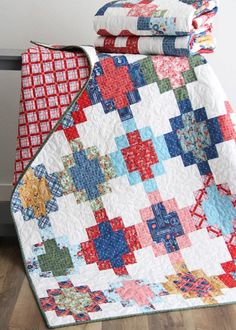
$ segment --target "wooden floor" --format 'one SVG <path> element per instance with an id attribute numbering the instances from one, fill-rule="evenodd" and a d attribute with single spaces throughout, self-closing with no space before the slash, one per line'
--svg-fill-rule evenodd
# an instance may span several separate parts
<path id="1" fill-rule="evenodd" d="M 47 329 L 37 306 L 25 275 L 18 245 L 16 239 L 0 239 L 0 330 L 40 330 Z M 62 328 L 68 330 L 163 330 L 236 330 L 236 305 L 223 306 L 223 307 L 200 309 L 191 310 L 180 312 L 164 313 L 146 316 L 134 317 L 124 319 L 101 322 L 93 323 L 85 325 Z"/>

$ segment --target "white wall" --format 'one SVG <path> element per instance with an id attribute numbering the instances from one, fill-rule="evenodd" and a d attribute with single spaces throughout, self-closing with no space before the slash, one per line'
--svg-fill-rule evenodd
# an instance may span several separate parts
<path id="1" fill-rule="evenodd" d="M 100 6 L 109 1 L 103 0 L 0 0 L 0 49 L 4 48 L 13 49 L 24 49 L 30 46 L 29 40 L 41 41 L 47 43 L 76 44 L 92 44 L 95 36 L 93 30 L 92 19 L 95 12 Z M 20 74 L 16 72 L 6 72 L 0 71 L 0 200 L 6 199 L 12 181 L 17 121 L 18 106 L 20 82 Z M 215 26 L 215 33 L 218 41 L 218 45 L 216 53 L 207 57 L 214 68 L 220 80 L 234 107 L 236 108 L 235 86 L 236 66 L 235 55 L 236 51 L 234 29 L 233 23 L 235 22 L 236 0 L 221 1 L 220 9 Z"/>

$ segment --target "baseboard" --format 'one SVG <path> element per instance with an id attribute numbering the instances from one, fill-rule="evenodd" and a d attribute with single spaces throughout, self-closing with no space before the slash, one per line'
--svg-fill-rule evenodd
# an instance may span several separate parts
<path id="1" fill-rule="evenodd" d="M 8 201 L 0 201 L 0 237 L 5 237 L 14 236 L 16 235 L 14 226 L 12 218 L 10 211 L 10 202 Z"/>
<path id="2" fill-rule="evenodd" d="M 0 183 L 0 202 L 3 201 L 10 201 L 10 199 L 13 187 L 11 183 Z"/>
<path id="3" fill-rule="evenodd" d="M 0 183 L 0 237 L 5 237 L 14 236 L 16 235 L 14 226 L 10 211 L 10 199 L 12 191 L 12 184 L 2 183 Z"/>

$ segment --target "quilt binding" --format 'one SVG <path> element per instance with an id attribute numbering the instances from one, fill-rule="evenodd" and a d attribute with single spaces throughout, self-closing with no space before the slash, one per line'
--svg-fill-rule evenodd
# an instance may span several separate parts
<path id="1" fill-rule="evenodd" d="M 13 195 L 20 181 L 24 176 L 27 171 L 38 155 L 47 143 L 50 138 L 57 129 L 67 114 L 80 97 L 88 85 L 91 79 L 95 63 L 89 53 L 88 47 L 95 49 L 93 46 L 87 45 L 80 45 L 82 46 L 72 45 L 67 46 L 59 45 L 54 46 L 34 41 L 29 41 L 34 45 L 46 48 L 57 51 L 83 51 L 87 57 L 89 65 L 90 73 L 88 78 L 86 82 L 82 88 L 77 94 L 69 106 L 55 125 L 35 154 L 29 162 L 19 177 L 12 191 L 10 199 L 10 213 L 13 220 L 14 226 L 16 231 L 24 266 L 24 270 L 26 274 L 28 280 L 41 314 L 46 324 L 49 329 L 53 329 L 92 323 L 107 321 L 132 317 L 139 317 L 145 315 L 149 315 L 172 312 L 177 312 L 197 309 L 206 308 L 211 308 L 223 306 L 232 305 L 236 303 L 236 300 L 232 302 L 221 303 L 208 305 L 202 305 L 190 307 L 171 309 L 150 312 L 142 312 L 128 315 L 103 318 L 96 320 L 92 320 L 84 321 L 77 323 L 75 322 L 62 325 L 52 326 L 48 323 L 46 312 L 42 309 L 35 287 L 29 274 L 27 270 L 25 254 L 24 253 L 20 236 L 12 210 L 11 203 Z"/>

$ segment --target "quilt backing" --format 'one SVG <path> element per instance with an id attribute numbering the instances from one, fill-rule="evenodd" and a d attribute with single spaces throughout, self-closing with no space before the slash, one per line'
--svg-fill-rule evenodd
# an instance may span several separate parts
<path id="1" fill-rule="evenodd" d="M 199 55 L 188 58 L 153 56 L 96 54 L 92 47 L 84 47 L 91 66 L 91 75 L 62 116 L 41 147 L 29 163 L 17 183 L 12 196 L 11 208 L 18 234 L 27 273 L 34 293 L 48 326 L 55 327 L 139 314 L 233 303 L 236 299 L 236 241 L 235 237 L 236 219 L 236 180 L 235 115 L 215 75 L 204 58 Z M 37 48 L 37 55 L 42 54 L 42 48 Z"/>
<path id="2" fill-rule="evenodd" d="M 90 70 L 88 60 L 86 56 L 83 52 L 65 52 L 37 46 L 25 50 L 22 54 L 21 88 L 20 107 L 18 125 L 17 143 L 14 173 L 14 183 L 16 183 L 22 173 L 39 148 L 43 143 L 50 132 L 88 79 Z"/>

